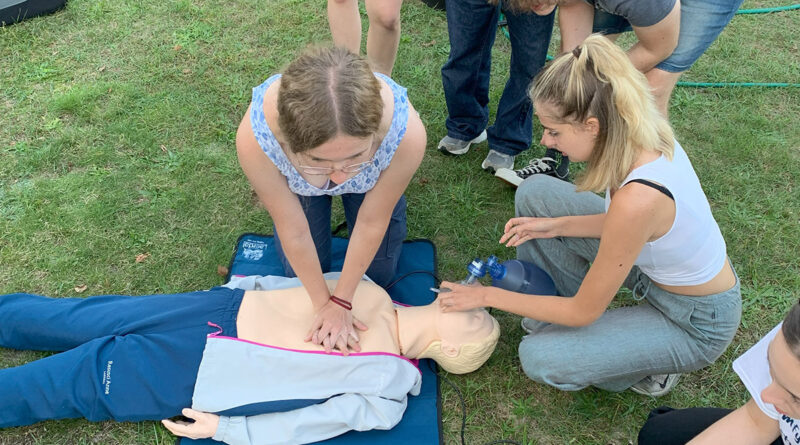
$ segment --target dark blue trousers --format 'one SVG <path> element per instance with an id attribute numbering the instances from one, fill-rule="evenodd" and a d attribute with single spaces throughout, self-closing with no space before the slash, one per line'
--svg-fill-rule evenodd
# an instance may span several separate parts
<path id="1" fill-rule="evenodd" d="M 393 211 L 387 230 L 381 243 L 365 274 L 376 283 L 382 286 L 388 285 L 395 275 L 402 249 L 402 244 L 407 235 L 406 218 L 406 197 L 401 196 Z M 332 240 L 331 225 L 331 215 L 332 197 L 327 195 L 319 196 L 305 196 L 297 195 L 306 216 L 323 273 L 331 271 L 331 244 Z M 352 233 L 356 223 L 357 216 L 366 194 L 342 194 L 342 201 L 348 230 Z M 273 229 L 275 245 L 280 260 L 284 268 L 285 276 L 290 277 L 296 276 L 284 253 L 277 231 Z"/>
<path id="2" fill-rule="evenodd" d="M 193 390 L 207 335 L 218 330 L 208 325 L 209 321 L 219 325 L 227 336 L 236 337 L 236 317 L 245 291 L 216 288 L 208 291 L 135 297 L 110 295 L 85 298 L 51 298 L 27 294 L 0 295 L 0 347 L 24 350 L 63 351 L 18 367 L 0 370 L 0 427 L 20 426 L 51 419 L 84 417 L 92 421 L 113 419 L 119 421 L 157 420 L 178 415 L 182 408 L 191 406 Z"/>
<path id="3" fill-rule="evenodd" d="M 470 140 L 477 136 L 486 128 L 489 118 L 489 94 L 492 48 L 495 38 L 500 7 L 488 4 L 486 0 L 446 0 L 446 10 L 450 52 L 448 60 L 441 69 L 443 86 L 448 113 L 445 124 L 448 136 L 462 140 Z M 544 64 L 552 32 L 555 12 L 542 17 L 533 13 L 516 13 L 504 10 L 509 30 L 511 49 L 510 68 L 507 81 L 497 107 L 494 125 L 487 129 L 489 148 L 505 154 L 516 155 L 528 148 L 532 140 L 532 121 L 533 107 L 527 93 L 530 83 Z"/>

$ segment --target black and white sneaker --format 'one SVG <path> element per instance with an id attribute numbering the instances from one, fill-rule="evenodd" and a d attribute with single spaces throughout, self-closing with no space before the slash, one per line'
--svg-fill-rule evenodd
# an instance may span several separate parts
<path id="1" fill-rule="evenodd" d="M 527 166 L 517 170 L 505 169 L 496 169 L 495 176 L 506 181 L 515 186 L 519 186 L 526 178 L 536 174 L 543 174 L 567 181 L 569 180 L 568 158 L 563 156 L 560 165 L 553 157 L 545 156 L 546 157 L 532 159 Z"/>

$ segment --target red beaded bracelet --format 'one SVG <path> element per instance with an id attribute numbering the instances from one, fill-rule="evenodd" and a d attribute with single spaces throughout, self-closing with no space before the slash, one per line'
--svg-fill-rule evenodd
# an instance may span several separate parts
<path id="1" fill-rule="evenodd" d="M 347 310 L 352 310 L 352 304 L 349 302 L 345 300 L 335 296 L 331 295 L 329 300 Z"/>

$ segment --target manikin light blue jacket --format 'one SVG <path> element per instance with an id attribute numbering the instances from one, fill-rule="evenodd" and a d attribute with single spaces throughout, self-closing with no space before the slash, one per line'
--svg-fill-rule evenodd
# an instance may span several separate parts
<path id="1" fill-rule="evenodd" d="M 192 409 L 221 414 L 219 425 L 213 439 L 234 445 L 245 444 L 297 444 L 319 441 L 339 435 L 351 430 L 390 429 L 400 421 L 406 408 L 408 395 L 419 395 L 422 375 L 414 363 L 405 357 L 388 353 L 352 353 L 347 358 L 338 353 L 310 352 L 281 348 L 229 337 L 216 333 L 208 336 L 194 389 Z M 282 278 L 280 285 L 272 283 L 264 287 L 272 289 L 295 286 L 299 280 Z M 263 288 L 252 282 L 241 282 L 230 287 Z"/>

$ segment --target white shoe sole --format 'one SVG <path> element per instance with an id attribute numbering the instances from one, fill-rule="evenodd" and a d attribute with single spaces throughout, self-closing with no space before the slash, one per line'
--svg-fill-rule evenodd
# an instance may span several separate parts
<path id="1" fill-rule="evenodd" d="M 440 145 L 436 148 L 440 151 L 446 154 L 457 155 L 461 155 L 466 154 L 469 150 L 472 144 L 477 144 L 486 141 L 487 137 L 486 129 L 476 137 L 468 142 L 466 146 L 462 149 L 456 150 L 450 150 L 440 143 Z"/>
<path id="2" fill-rule="evenodd" d="M 495 176 L 503 180 L 516 187 L 520 185 L 524 180 L 518 176 L 515 171 L 510 169 L 504 168 L 500 168 L 495 171 Z"/>

